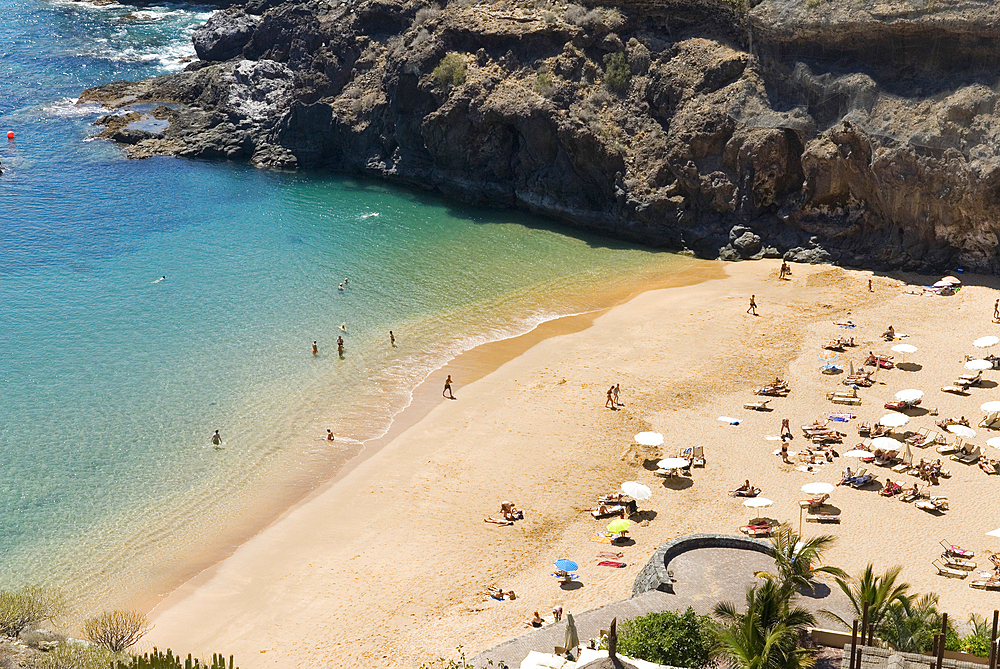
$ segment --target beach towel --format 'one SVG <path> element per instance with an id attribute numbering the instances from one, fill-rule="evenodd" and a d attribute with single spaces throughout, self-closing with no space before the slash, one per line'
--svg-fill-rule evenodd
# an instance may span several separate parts
<path id="1" fill-rule="evenodd" d="M 833 413 L 829 415 L 829 419 L 835 421 L 843 422 L 847 422 L 856 417 L 854 414 L 848 413 Z"/>
<path id="2" fill-rule="evenodd" d="M 591 542 L 608 544 L 612 544 L 612 537 L 606 532 L 602 531 L 596 533 L 588 539 Z"/>
<path id="3" fill-rule="evenodd" d="M 603 561 L 599 562 L 599 566 L 603 566 L 617 568 L 624 568 L 626 565 L 626 563 L 614 561 Z"/>
<path id="4" fill-rule="evenodd" d="M 768 435 L 764 437 L 766 441 L 767 440 L 772 441 L 776 441 L 780 440 L 780 436 Z"/>
<path id="5" fill-rule="evenodd" d="M 498 519 L 491 517 L 484 518 L 484 522 L 500 525 L 506 526 L 513 525 L 513 521 L 509 521 L 501 519 Z"/>
<path id="6" fill-rule="evenodd" d="M 838 323 L 837 325 L 842 328 L 847 329 L 852 329 L 857 327 L 856 324 L 840 324 Z"/>
<path id="7" fill-rule="evenodd" d="M 611 552 L 603 551 L 597 553 L 596 557 L 599 559 L 617 559 L 622 557 L 624 553 L 618 552 Z"/>
<path id="8" fill-rule="evenodd" d="M 732 425 L 739 425 L 742 421 L 739 419 L 725 416 L 721 416 L 717 419 L 720 421 Z"/>

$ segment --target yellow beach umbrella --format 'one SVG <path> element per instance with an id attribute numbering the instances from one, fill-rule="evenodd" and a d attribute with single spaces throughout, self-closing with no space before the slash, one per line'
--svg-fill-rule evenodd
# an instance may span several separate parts
<path id="1" fill-rule="evenodd" d="M 632 524 L 630 520 L 618 518 L 614 520 L 607 526 L 607 530 L 609 533 L 618 534 L 624 533 L 628 531 Z"/>

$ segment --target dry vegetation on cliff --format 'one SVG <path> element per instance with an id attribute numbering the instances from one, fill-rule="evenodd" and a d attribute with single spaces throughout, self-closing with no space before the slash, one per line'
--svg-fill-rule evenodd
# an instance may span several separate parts
<path id="1" fill-rule="evenodd" d="M 173 102 L 154 113 L 172 122 L 162 133 L 135 129 L 132 117 L 108 116 L 104 136 L 125 143 L 136 158 L 160 153 L 251 161 L 266 168 L 324 167 L 393 179 L 474 203 L 533 210 L 625 238 L 727 258 L 775 256 L 907 269 L 965 266 L 993 272 L 1000 270 L 995 222 L 1000 219 L 1000 123 L 995 66 L 1000 58 L 1000 8 L 986 0 L 899 0 L 895 2 L 812 0 L 621 0 L 606 8 L 551 2 L 454 0 L 443 7 L 420 0 L 256 0 L 215 15 L 194 37 L 201 60 L 184 72 L 134 84 L 119 82 L 87 91 L 82 98 L 120 107 L 134 100 Z"/>

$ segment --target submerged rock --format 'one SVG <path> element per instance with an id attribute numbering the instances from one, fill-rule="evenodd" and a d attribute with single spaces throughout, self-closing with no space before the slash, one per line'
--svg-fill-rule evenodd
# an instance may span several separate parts
<path id="1" fill-rule="evenodd" d="M 165 154 L 249 161 L 270 168 L 328 168 L 420 186 L 466 202 L 530 210 L 618 237 L 728 260 L 766 257 L 919 270 L 960 266 L 988 272 L 1000 271 L 996 223 L 1000 218 L 1000 113 L 996 89 L 1000 59 L 1000 7 L 985 0 L 896 0 L 891 4 L 759 0 L 746 13 L 726 0 L 620 0 L 614 7 L 542 6 L 526 2 L 486 5 L 455 1 L 443 8 L 420 0 L 256 0 L 216 14 L 193 36 L 200 59 L 184 72 L 138 82 L 117 82 L 85 91 L 80 101 L 101 101 L 113 109 L 154 101 L 173 102 L 168 128 L 156 133 L 108 125 L 101 134 L 124 144 L 132 157 Z"/>

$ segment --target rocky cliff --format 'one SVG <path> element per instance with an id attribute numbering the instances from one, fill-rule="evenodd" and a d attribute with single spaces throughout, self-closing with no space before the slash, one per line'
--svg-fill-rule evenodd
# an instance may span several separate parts
<path id="1" fill-rule="evenodd" d="M 117 82 L 85 91 L 80 101 L 100 101 L 117 111 L 101 119 L 104 136 L 123 143 L 132 157 L 162 154 L 253 162 L 271 168 L 325 168 L 380 177 L 437 191 L 465 202 L 530 210 L 622 238 L 724 259 L 776 256 L 870 267 L 924 270 L 961 267 L 1000 272 L 996 221 L 1000 221 L 1000 111 L 996 92 L 1000 59 L 1000 6 L 992 0 L 854 0 L 624 0 L 598 7 L 549 2 L 453 0 L 443 7 L 420 0 L 252 0 L 219 12 L 193 37 L 200 60 L 184 72 L 139 82 Z M 132 104 L 163 102 L 152 114 L 130 111 Z"/>

